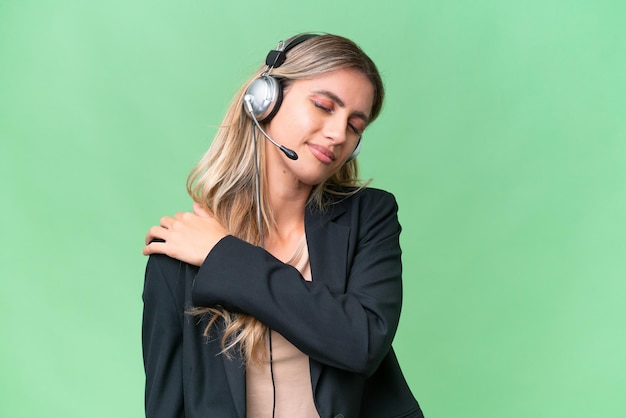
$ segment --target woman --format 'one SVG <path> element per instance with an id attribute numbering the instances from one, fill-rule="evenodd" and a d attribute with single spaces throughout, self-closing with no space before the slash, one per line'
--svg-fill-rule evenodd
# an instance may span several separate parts
<path id="1" fill-rule="evenodd" d="M 268 54 L 265 67 L 237 93 L 211 146 L 188 179 L 188 190 L 195 202 L 193 212 L 162 218 L 159 226 L 150 228 L 143 253 L 149 255 L 144 290 L 143 348 L 146 377 L 146 415 L 150 417 L 411 417 L 423 416 L 401 372 L 391 345 L 398 323 L 401 306 L 401 255 L 396 201 L 389 193 L 365 187 L 357 181 L 356 157 L 363 131 L 379 114 L 383 99 L 383 85 L 374 63 L 351 41 L 340 36 L 305 34 L 290 39 Z"/>

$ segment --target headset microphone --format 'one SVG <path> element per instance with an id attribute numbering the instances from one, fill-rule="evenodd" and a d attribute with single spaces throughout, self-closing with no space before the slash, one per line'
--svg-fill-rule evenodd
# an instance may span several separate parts
<path id="1" fill-rule="evenodd" d="M 248 112 L 256 126 L 264 136 L 267 139 L 274 145 L 282 151 L 286 156 L 292 160 L 297 160 L 298 156 L 296 152 L 284 146 L 279 144 L 270 137 L 264 130 L 260 125 L 254 113 L 252 103 L 254 99 L 252 95 L 246 94 L 243 99 L 246 108 Z"/>

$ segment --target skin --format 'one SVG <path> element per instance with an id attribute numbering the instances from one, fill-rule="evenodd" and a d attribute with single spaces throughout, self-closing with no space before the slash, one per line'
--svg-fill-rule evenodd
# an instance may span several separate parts
<path id="1" fill-rule="evenodd" d="M 295 151 L 300 158 L 291 161 L 279 150 L 272 146 L 267 148 L 265 163 L 267 170 L 270 204 L 274 211 L 277 223 L 276 229 L 268 232 L 264 248 L 283 261 L 288 260 L 295 246 L 304 233 L 304 216 L 306 203 L 313 186 L 322 182 L 341 168 L 353 151 L 368 122 L 374 96 L 373 86 L 364 74 L 352 69 L 342 69 L 311 79 L 294 81 L 285 92 L 283 102 L 275 117 L 265 127 L 266 132 L 281 144 Z M 161 218 L 160 225 L 151 227 L 145 239 L 144 255 L 161 253 L 199 267 L 210 251 L 228 232 L 221 224 L 195 203 L 192 212 L 182 212 Z M 154 239 L 160 239 L 166 242 L 150 242 Z"/>

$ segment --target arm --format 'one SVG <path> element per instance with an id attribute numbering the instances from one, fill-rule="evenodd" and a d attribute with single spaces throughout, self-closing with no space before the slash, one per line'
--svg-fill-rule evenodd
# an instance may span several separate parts
<path id="1" fill-rule="evenodd" d="M 365 203 L 353 204 L 343 219 L 347 230 L 346 247 L 330 249 L 322 262 L 327 268 L 316 271 L 313 264 L 313 282 L 305 282 L 296 269 L 281 262 L 262 249 L 248 244 L 231 236 L 223 238 L 207 256 L 196 278 L 193 294 L 193 303 L 200 306 L 222 305 L 230 310 L 248 313 L 283 335 L 310 357 L 325 364 L 367 376 L 374 372 L 388 351 L 397 327 L 401 305 L 401 252 L 399 244 L 400 226 L 397 219 L 397 206 L 391 194 L 377 194 Z M 337 260 L 347 256 L 348 270 Z M 336 236 L 327 237 L 331 242 Z M 337 282 L 342 286 L 338 291 Z"/>
<path id="2" fill-rule="evenodd" d="M 160 255 L 150 257 L 146 269 L 143 296 L 144 305 L 142 329 L 142 343 L 145 372 L 146 376 L 145 399 L 145 410 L 147 418 L 163 418 L 184 417 L 182 370 L 182 302 L 177 304 L 177 299 L 167 281 L 162 269 L 162 262 L 168 258 Z"/>

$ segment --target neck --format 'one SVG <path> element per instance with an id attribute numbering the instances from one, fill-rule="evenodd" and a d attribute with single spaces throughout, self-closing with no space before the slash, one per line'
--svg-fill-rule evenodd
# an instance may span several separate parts
<path id="1" fill-rule="evenodd" d="M 311 189 L 298 193 L 281 193 L 274 191 L 270 187 L 269 199 L 269 203 L 273 211 L 275 223 L 275 228 L 271 231 L 271 235 L 281 237 L 287 237 L 294 234 L 301 234 L 304 230 L 304 220 L 306 204 Z"/>
<path id="2" fill-rule="evenodd" d="M 289 171 L 284 168 L 284 162 L 273 158 L 268 158 L 267 173 L 267 181 L 269 205 L 272 209 L 276 227 L 269 234 L 280 239 L 290 237 L 294 235 L 301 235 L 304 231 L 304 218 L 306 205 L 313 186 L 304 184 Z M 268 154 L 276 154 L 272 148 Z"/>

